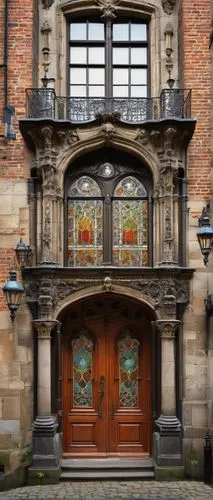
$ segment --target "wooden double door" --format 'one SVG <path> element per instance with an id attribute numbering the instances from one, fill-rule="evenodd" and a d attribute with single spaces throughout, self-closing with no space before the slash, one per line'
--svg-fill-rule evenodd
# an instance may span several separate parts
<path id="1" fill-rule="evenodd" d="M 130 322 L 124 318 L 111 315 L 98 318 L 91 319 L 67 329 L 63 346 L 63 416 L 64 454 L 83 457 L 130 456 L 150 453 L 151 434 L 151 334 L 145 322 Z"/>

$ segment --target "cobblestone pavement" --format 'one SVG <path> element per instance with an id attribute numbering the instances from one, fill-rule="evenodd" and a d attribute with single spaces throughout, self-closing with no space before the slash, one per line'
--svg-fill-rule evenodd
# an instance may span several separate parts
<path id="1" fill-rule="evenodd" d="M 190 481 L 168 482 L 146 481 L 89 481 L 87 482 L 64 482 L 54 485 L 47 485 L 27 486 L 3 492 L 0 493 L 0 499 L 9 500 L 23 499 L 34 500 L 42 499 L 49 500 L 59 499 L 70 500 L 105 500 L 109 499 L 120 500 L 132 500 L 136 499 L 143 500 L 164 500 L 207 499 L 213 499 L 213 488 L 201 482 Z"/>

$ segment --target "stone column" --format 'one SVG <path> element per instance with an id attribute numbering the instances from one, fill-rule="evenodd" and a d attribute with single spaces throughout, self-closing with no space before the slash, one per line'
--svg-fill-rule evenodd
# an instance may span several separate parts
<path id="1" fill-rule="evenodd" d="M 37 397 L 37 411 L 39 416 L 47 416 L 51 415 L 51 330 L 59 323 L 55 320 L 42 320 L 38 319 L 33 321 L 33 324 L 37 331 L 38 339 L 38 374 Z"/>
<path id="2" fill-rule="evenodd" d="M 174 319 L 156 320 L 155 325 L 161 337 L 161 410 L 159 418 L 155 422 L 160 431 L 155 433 L 154 434 L 154 452 L 157 465 L 162 466 L 179 466 L 182 464 L 181 443 L 181 436 L 180 432 L 181 426 L 176 414 L 176 400 L 175 367 L 175 338 L 180 322 L 180 321 Z"/>
<path id="3" fill-rule="evenodd" d="M 54 482 L 58 481 L 59 475 L 59 464 L 60 454 L 59 437 L 56 431 L 58 425 L 55 418 L 51 414 L 51 332 L 54 327 L 60 323 L 56 320 L 50 319 L 38 319 L 33 321 L 33 325 L 37 331 L 38 337 L 38 358 L 37 367 L 38 373 L 37 396 L 38 405 L 37 412 L 37 416 L 32 426 L 33 432 L 33 451 L 32 466 L 29 470 L 28 479 L 30 483 L 35 482 L 36 474 L 39 470 L 47 470 L 47 482 Z"/>

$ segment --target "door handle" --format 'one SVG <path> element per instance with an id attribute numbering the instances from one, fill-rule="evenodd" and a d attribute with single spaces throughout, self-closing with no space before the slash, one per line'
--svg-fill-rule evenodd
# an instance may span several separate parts
<path id="1" fill-rule="evenodd" d="M 101 419 L 103 414 L 102 408 L 102 405 L 104 396 L 105 384 L 105 378 L 102 374 L 100 377 L 99 386 L 99 390 L 100 396 L 98 406 L 98 415 Z"/>

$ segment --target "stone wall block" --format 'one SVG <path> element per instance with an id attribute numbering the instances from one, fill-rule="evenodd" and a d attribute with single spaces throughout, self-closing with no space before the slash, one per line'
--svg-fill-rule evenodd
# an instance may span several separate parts
<path id="1" fill-rule="evenodd" d="M 20 398 L 18 397 L 9 397 L 3 399 L 2 412 L 2 418 L 5 419 L 12 420 L 21 418 L 20 417 Z"/>

